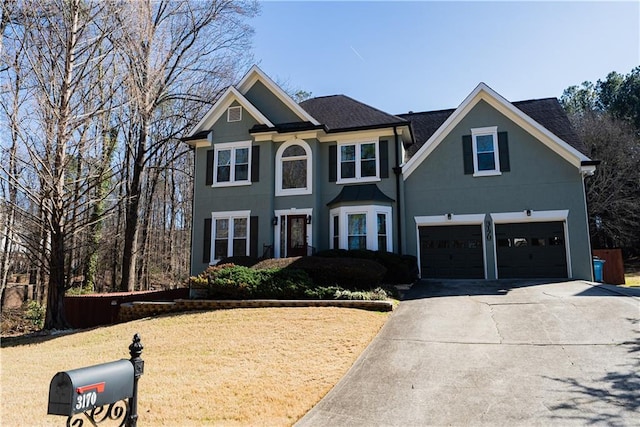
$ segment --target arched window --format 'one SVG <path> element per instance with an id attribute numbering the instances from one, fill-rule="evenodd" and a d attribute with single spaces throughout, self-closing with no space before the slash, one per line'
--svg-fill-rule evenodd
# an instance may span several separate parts
<path id="1" fill-rule="evenodd" d="M 301 140 L 293 140 L 285 143 L 278 148 L 276 155 L 276 196 L 292 195 L 311 194 L 311 150 L 307 143 Z"/>

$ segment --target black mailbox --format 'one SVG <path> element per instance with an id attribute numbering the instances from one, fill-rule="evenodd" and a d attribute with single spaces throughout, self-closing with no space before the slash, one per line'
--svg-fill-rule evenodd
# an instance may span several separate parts
<path id="1" fill-rule="evenodd" d="M 52 378 L 49 391 L 48 414 L 71 416 L 75 414 L 85 412 L 104 405 L 108 405 L 118 401 L 130 398 L 134 395 L 134 366 L 130 360 L 123 359 L 116 361 L 58 373 Z"/>

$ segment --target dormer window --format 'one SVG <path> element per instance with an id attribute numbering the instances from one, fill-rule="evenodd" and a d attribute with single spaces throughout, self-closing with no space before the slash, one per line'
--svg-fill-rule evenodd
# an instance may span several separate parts
<path id="1" fill-rule="evenodd" d="M 227 110 L 227 121 L 230 122 L 237 122 L 242 120 L 242 106 L 232 106 L 234 107 L 229 107 Z"/>

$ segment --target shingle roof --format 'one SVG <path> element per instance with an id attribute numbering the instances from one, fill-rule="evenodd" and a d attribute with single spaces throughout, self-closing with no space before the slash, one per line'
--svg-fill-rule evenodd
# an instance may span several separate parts
<path id="1" fill-rule="evenodd" d="M 312 116 L 326 127 L 328 132 L 382 127 L 390 126 L 396 124 L 407 124 L 403 118 L 389 114 L 367 105 L 344 95 L 334 95 L 309 99 L 302 102 L 299 105 Z"/>
<path id="2" fill-rule="evenodd" d="M 575 132 L 564 110 L 559 102 L 556 98 L 547 98 L 543 99 L 523 101 L 512 103 L 519 109 L 564 141 L 585 155 L 586 148 Z"/>
<path id="3" fill-rule="evenodd" d="M 578 137 L 572 127 L 564 110 L 559 102 L 556 98 L 539 99 L 513 102 L 512 104 L 541 125 L 567 143 L 582 153 L 586 151 L 583 143 Z M 454 109 L 415 113 L 399 114 L 398 116 L 410 121 L 414 135 L 414 142 L 411 146 L 407 147 L 407 152 L 411 158 L 426 141 L 427 141 L 455 110 Z"/>

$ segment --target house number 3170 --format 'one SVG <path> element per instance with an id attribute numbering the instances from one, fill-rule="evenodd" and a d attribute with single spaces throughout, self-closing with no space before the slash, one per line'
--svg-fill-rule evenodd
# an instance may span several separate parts
<path id="1" fill-rule="evenodd" d="M 95 405 L 97 398 L 97 393 L 94 391 L 88 393 L 82 394 L 77 396 L 76 409 L 77 410 L 79 410 L 84 409 L 93 405 Z"/>

